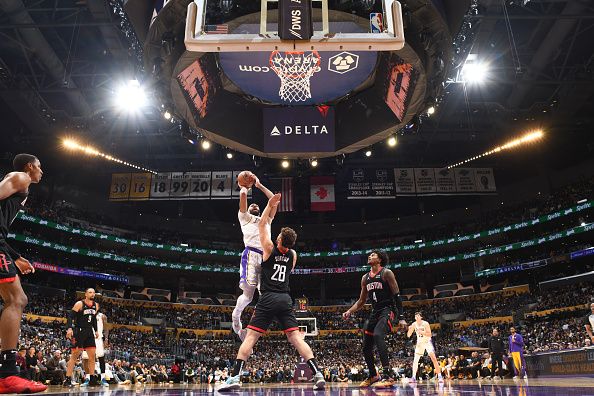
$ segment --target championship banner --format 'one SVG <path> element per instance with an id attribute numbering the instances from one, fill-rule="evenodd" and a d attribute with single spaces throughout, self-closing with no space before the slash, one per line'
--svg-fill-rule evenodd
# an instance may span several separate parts
<path id="1" fill-rule="evenodd" d="M 417 193 L 421 194 L 436 193 L 435 174 L 433 168 L 415 168 L 414 171 L 415 178 L 415 182 Z"/>
<path id="2" fill-rule="evenodd" d="M 222 199 L 231 198 L 232 194 L 233 172 L 231 171 L 212 171 L 211 188 L 211 199 Z"/>
<path id="3" fill-rule="evenodd" d="M 199 199 L 225 199 L 238 198 L 240 189 L 237 185 L 237 175 L 242 171 L 198 171 L 196 172 L 162 172 L 157 174 L 145 173 L 118 173 L 112 175 L 109 199 L 113 201 L 142 200 L 176 200 Z M 248 196 L 252 194 L 250 188 Z"/>
<path id="4" fill-rule="evenodd" d="M 350 174 L 347 180 L 347 199 L 395 199 L 395 186 L 393 169 L 383 168 L 370 169 L 368 168 L 356 168 L 350 170 Z"/>
<path id="5" fill-rule="evenodd" d="M 395 196 L 426 195 L 448 195 L 471 194 L 487 194 L 496 192 L 496 185 L 492 168 L 457 168 L 452 170 L 445 168 L 394 168 L 395 192 Z M 359 193 L 364 197 L 369 197 L 363 193 Z"/>
<path id="6" fill-rule="evenodd" d="M 454 172 L 456 181 L 456 186 L 457 192 L 464 193 L 471 193 L 476 192 L 475 173 L 472 169 L 468 168 L 454 168 Z"/>
<path id="7" fill-rule="evenodd" d="M 477 192 L 495 192 L 496 190 L 495 182 L 492 168 L 474 168 L 475 175 L 476 189 Z"/>
<path id="8" fill-rule="evenodd" d="M 396 195 L 408 195 L 416 193 L 416 188 L 414 176 L 414 168 L 394 168 L 395 182 L 395 187 Z"/>
<path id="9" fill-rule="evenodd" d="M 310 177 L 310 191 L 311 211 L 335 211 L 335 196 L 334 187 L 335 179 L 331 176 L 325 176 L 321 177 Z"/>
<path id="10" fill-rule="evenodd" d="M 456 193 L 456 181 L 454 173 L 452 170 L 444 168 L 445 169 L 434 169 L 436 189 L 437 194 L 451 194 Z"/>
<path id="11" fill-rule="evenodd" d="M 150 195 L 151 181 L 152 173 L 132 173 L 131 176 L 129 200 L 148 200 Z"/>
<path id="12" fill-rule="evenodd" d="M 110 191 L 109 200 L 128 200 L 129 196 L 131 173 L 117 173 L 112 175 L 112 179 L 110 187 Z"/>
<path id="13" fill-rule="evenodd" d="M 211 174 L 210 170 L 205 172 L 190 172 L 191 188 L 190 194 L 189 194 L 191 198 L 200 199 L 210 199 L 211 183 Z"/>
<path id="14" fill-rule="evenodd" d="M 157 175 L 153 175 L 151 183 L 150 199 L 154 199 L 169 198 L 169 194 L 171 179 L 171 173 L 158 173 Z"/>

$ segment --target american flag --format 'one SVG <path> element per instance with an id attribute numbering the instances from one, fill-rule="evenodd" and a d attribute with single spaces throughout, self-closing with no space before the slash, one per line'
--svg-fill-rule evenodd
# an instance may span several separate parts
<path id="1" fill-rule="evenodd" d="M 288 212 L 293 211 L 293 204 L 292 177 L 286 177 L 282 178 L 273 179 L 276 183 L 280 188 L 281 197 L 281 201 L 278 208 L 277 212 Z"/>
<path id="2" fill-rule="evenodd" d="M 228 34 L 228 25 L 226 24 L 220 24 L 218 25 L 205 25 L 204 32 L 207 34 Z"/>

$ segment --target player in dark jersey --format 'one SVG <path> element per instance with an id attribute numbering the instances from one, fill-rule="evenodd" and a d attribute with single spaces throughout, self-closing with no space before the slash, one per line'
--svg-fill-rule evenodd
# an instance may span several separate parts
<path id="1" fill-rule="evenodd" d="M 67 323 L 67 331 L 66 336 L 71 342 L 72 349 L 70 359 L 68 363 L 66 375 L 65 386 L 73 386 L 72 377 L 75 364 L 83 350 L 88 353 L 87 367 L 83 367 L 85 371 L 85 382 L 80 386 L 89 386 L 92 376 L 95 381 L 95 353 L 96 343 L 95 339 L 99 337 L 97 329 L 97 314 L 99 310 L 99 304 L 95 302 L 95 290 L 89 287 L 85 292 L 85 299 L 76 302 L 71 311 Z"/>
<path id="2" fill-rule="evenodd" d="M 23 208 L 29 194 L 29 186 L 40 182 L 43 174 L 39 160 L 35 156 L 28 154 L 18 154 L 13 161 L 14 172 L 8 173 L 0 183 L 0 295 L 3 301 L 3 308 L 0 320 L 0 336 L 2 349 L 0 353 L 0 393 L 42 392 L 47 386 L 17 376 L 16 357 L 22 312 L 28 301 L 27 297 L 23 291 L 17 269 L 24 275 L 35 271 L 29 261 L 23 257 L 7 243 L 9 228 L 19 211 Z"/>
<path id="3" fill-rule="evenodd" d="M 233 390 L 241 387 L 240 377 L 244 365 L 260 336 L 266 332 L 275 317 L 278 320 L 288 339 L 307 363 L 314 374 L 314 389 L 323 389 L 325 385 L 324 377 L 318 366 L 311 349 L 300 335 L 299 328 L 292 306 L 292 300 L 289 294 L 289 275 L 294 268 L 297 260 L 296 252 L 290 248 L 294 246 L 297 236 L 295 231 L 287 227 L 282 228 L 276 239 L 276 246 L 272 241 L 270 235 L 266 230 L 271 211 L 276 208 L 280 201 L 281 194 L 275 194 L 269 201 L 267 206 L 262 214 L 259 224 L 259 234 L 263 252 L 263 261 L 261 266 L 260 297 L 251 320 L 247 328 L 247 334 L 239 349 L 232 373 L 225 383 L 217 387 L 217 391 Z"/>
<path id="4" fill-rule="evenodd" d="M 388 262 L 388 255 L 382 251 L 374 251 L 368 257 L 368 262 L 371 266 L 371 271 L 362 277 L 360 297 L 356 303 L 342 315 L 345 320 L 349 318 L 351 314 L 361 309 L 369 297 L 372 307 L 372 311 L 364 327 L 363 352 L 369 371 L 369 378 L 360 384 L 361 388 L 371 386 L 377 388 L 385 388 L 393 386 L 395 383 L 389 363 L 388 349 L 385 340 L 386 334 L 392 331 L 392 321 L 396 315 L 399 320 L 399 327 L 406 329 L 406 323 L 403 318 L 402 300 L 399 293 L 399 287 L 393 272 L 385 267 Z M 377 373 L 374 362 L 373 349 L 374 343 L 378 350 L 383 370 L 381 378 Z"/>

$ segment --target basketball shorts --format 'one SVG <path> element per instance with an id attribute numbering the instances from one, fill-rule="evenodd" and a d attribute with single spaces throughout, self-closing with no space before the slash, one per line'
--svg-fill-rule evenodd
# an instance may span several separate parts
<path id="1" fill-rule="evenodd" d="M 254 288 L 258 287 L 260 278 L 262 259 L 262 251 L 258 249 L 250 247 L 246 247 L 243 252 L 240 264 L 240 280 L 239 287 L 243 290 L 246 288 Z"/>
<path id="2" fill-rule="evenodd" d="M 13 282 L 16 278 L 17 273 L 17 269 L 12 258 L 7 250 L 3 248 L 3 244 L 0 240 L 0 283 L 8 283 Z"/>
<path id="3" fill-rule="evenodd" d="M 92 328 L 79 328 L 74 334 L 71 340 L 71 348 L 74 350 L 83 349 L 81 350 L 94 349 L 96 348 L 94 333 Z"/>
<path id="4" fill-rule="evenodd" d="M 364 328 L 364 334 L 372 336 L 376 333 L 382 332 L 384 335 L 390 333 L 392 330 L 392 320 L 394 315 L 391 307 L 385 307 L 385 308 L 376 310 L 372 310 L 371 315 L 365 323 Z"/>
<path id="5" fill-rule="evenodd" d="M 417 343 L 415 349 L 415 354 L 420 355 L 424 355 L 425 351 L 429 354 L 434 353 L 435 353 L 435 351 L 432 343 L 432 339 L 429 337 L 422 337 L 424 338 L 419 338 L 417 339 Z"/>
<path id="6" fill-rule="evenodd" d="M 275 318 L 279 323 L 281 329 L 286 333 L 300 329 L 293 309 L 293 303 L 289 294 L 285 293 L 280 293 L 266 292 L 261 295 L 257 304 L 253 315 L 248 326 L 248 328 L 261 333 L 265 333 Z"/>
<path id="7" fill-rule="evenodd" d="M 105 355 L 103 338 L 100 335 L 100 337 L 95 339 L 96 351 L 95 353 L 97 358 L 102 357 Z"/>

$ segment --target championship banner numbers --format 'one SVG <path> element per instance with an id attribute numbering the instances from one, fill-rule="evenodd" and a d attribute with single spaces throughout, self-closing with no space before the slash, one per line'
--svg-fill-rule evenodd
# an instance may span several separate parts
<path id="1" fill-rule="evenodd" d="M 109 200 L 128 200 L 129 196 L 131 173 L 117 173 L 112 175 L 112 179 L 110 187 L 110 191 Z"/>
<path id="2" fill-rule="evenodd" d="M 202 172 L 190 172 L 191 180 L 191 186 L 190 197 L 197 199 L 210 199 L 211 181 L 211 171 L 204 171 Z"/>
<path id="3" fill-rule="evenodd" d="M 151 179 L 151 173 L 133 173 L 131 176 L 130 189 L 129 200 L 148 200 L 150 195 Z"/>
<path id="4" fill-rule="evenodd" d="M 212 171 L 211 198 L 214 199 L 224 199 L 231 198 L 232 194 L 233 172 L 229 171 Z"/>
<path id="5" fill-rule="evenodd" d="M 184 198 L 189 197 L 190 192 L 191 188 L 191 177 L 190 173 L 186 172 L 171 172 L 171 178 L 170 191 L 169 196 L 172 198 Z"/>
<path id="6" fill-rule="evenodd" d="M 153 175 L 151 184 L 150 199 L 158 199 L 169 198 L 169 193 L 171 178 L 171 173 L 158 173 L 157 175 Z"/>

